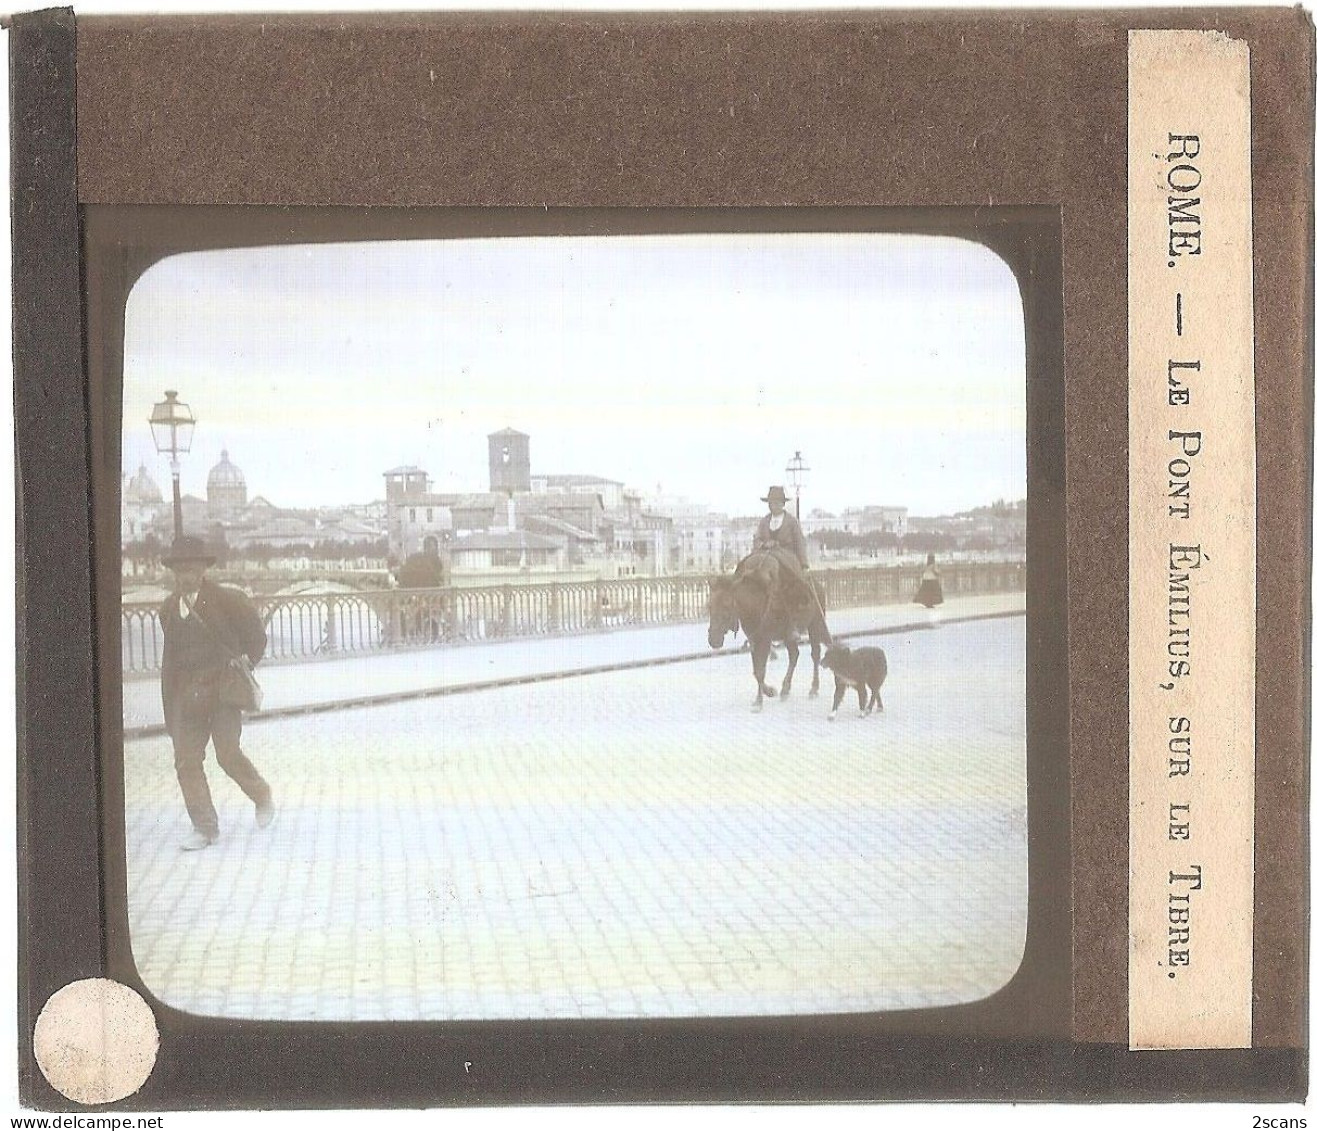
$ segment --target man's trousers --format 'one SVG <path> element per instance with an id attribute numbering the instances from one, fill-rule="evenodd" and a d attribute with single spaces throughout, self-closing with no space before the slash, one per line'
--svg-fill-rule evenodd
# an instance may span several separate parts
<path id="1" fill-rule="evenodd" d="M 174 746 L 175 768 L 187 811 L 195 829 L 213 840 L 218 837 L 219 826 L 204 768 L 207 743 L 213 739 L 218 764 L 256 805 L 266 804 L 271 796 L 270 787 L 241 749 L 242 713 L 235 707 L 217 703 L 204 712 L 193 714 L 181 711 L 171 734 Z"/>

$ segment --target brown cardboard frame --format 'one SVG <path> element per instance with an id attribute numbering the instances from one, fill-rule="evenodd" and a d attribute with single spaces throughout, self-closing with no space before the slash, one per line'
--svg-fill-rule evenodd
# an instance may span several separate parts
<path id="1" fill-rule="evenodd" d="M 67 928 L 104 919 L 99 847 L 83 836 L 52 844 L 50 818 L 98 812 L 93 741 L 92 530 L 48 485 L 52 469 L 90 501 L 100 453 L 86 431 L 81 292 L 78 216 L 126 205 L 441 208 L 910 208 L 1059 210 L 1064 409 L 1067 607 L 1073 975 L 1069 1032 L 1028 1038 L 832 1030 L 813 1034 L 762 1024 L 730 1035 L 716 1023 L 692 1026 L 670 1045 L 657 1025 L 610 1033 L 615 1073 L 591 1068 L 597 1037 L 568 1027 L 542 1027 L 510 1056 L 497 1035 L 454 1028 L 424 1037 L 433 1064 L 443 1065 L 474 1043 L 503 1070 L 497 1085 L 478 1089 L 440 1069 L 421 1082 L 396 1063 L 355 1080 L 350 1103 L 851 1098 L 1297 1098 L 1306 1092 L 1308 703 L 1312 362 L 1312 23 L 1297 9 L 1197 10 L 1130 13 L 819 13 L 711 15 L 495 15 L 98 19 L 74 22 L 66 12 L 17 18 L 14 29 L 16 367 L 19 384 L 21 744 L 20 796 L 23 1095 L 28 1102 L 63 1105 L 33 1070 L 28 1043 L 34 1009 L 63 982 L 105 969 L 106 954 Z M 1258 757 L 1253 1050 L 1130 1054 L 1126 1049 L 1126 637 L 1125 42 L 1129 27 L 1215 28 L 1248 40 L 1252 51 L 1258 479 Z M 177 1067 L 125 1106 L 228 1106 L 240 1097 Z M 350 1036 L 311 1032 L 299 1083 L 267 1100 L 301 1107 L 340 1099 L 306 1082 Z M 242 1057 L 267 1063 L 257 1082 L 287 1084 L 288 1044 L 272 1032 L 248 1038 Z M 72 547 L 85 567 L 52 577 L 49 561 Z M 87 706 L 72 733 L 52 694 Z M 71 411 L 52 423 L 47 398 L 54 390 Z M 31 900 L 58 887 L 67 895 L 53 910 Z M 83 757 L 58 753 L 87 739 Z"/>

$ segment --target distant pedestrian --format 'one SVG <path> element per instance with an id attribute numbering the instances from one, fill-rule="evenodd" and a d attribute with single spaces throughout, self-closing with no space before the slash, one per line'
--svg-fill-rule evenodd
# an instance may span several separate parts
<path id="1" fill-rule="evenodd" d="M 246 685 L 238 666 L 245 660 L 254 666 L 263 657 L 267 644 L 265 627 L 254 605 L 242 592 L 207 581 L 205 571 L 215 560 L 197 537 L 183 536 L 174 540 L 170 553 L 161 560 L 174 574 L 173 592 L 159 610 L 164 639 L 161 688 L 166 728 L 173 742 L 176 773 L 193 830 L 180 846 L 186 851 L 201 850 L 217 841 L 220 828 L 203 766 L 208 742 L 213 741 L 218 764 L 255 804 L 256 825 L 267 828 L 276 815 L 271 788 L 239 747 Z"/>
<path id="2" fill-rule="evenodd" d="M 914 597 L 914 602 L 922 605 L 930 611 L 943 603 L 944 599 L 940 576 L 936 563 L 934 554 L 930 552 L 927 556 L 926 563 L 922 573 L 919 587 Z"/>

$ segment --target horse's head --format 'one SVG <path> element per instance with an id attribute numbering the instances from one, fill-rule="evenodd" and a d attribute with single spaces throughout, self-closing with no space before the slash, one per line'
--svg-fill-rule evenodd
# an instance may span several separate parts
<path id="1" fill-rule="evenodd" d="M 708 642 L 711 648 L 718 649 L 722 647 L 727 633 L 736 633 L 740 627 L 740 619 L 733 591 L 734 579 L 728 576 L 721 576 L 712 580 L 710 586 Z"/>

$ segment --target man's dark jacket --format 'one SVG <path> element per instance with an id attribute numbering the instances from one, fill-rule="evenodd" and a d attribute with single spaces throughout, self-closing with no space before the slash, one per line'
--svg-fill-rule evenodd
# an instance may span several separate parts
<path id="1" fill-rule="evenodd" d="M 782 512 L 783 523 L 776 532 L 770 529 L 771 514 L 762 518 L 757 529 L 753 546 L 758 550 L 776 546 L 790 552 L 796 560 L 797 568 L 808 567 L 808 560 L 806 542 L 799 521 L 787 511 Z"/>
<path id="2" fill-rule="evenodd" d="M 254 665 L 263 657 L 267 644 L 265 627 L 254 604 L 241 591 L 202 580 L 194 606 L 194 612 L 185 623 L 180 614 L 180 597 L 173 593 L 161 606 L 159 612 L 164 637 L 161 689 L 166 727 L 172 732 L 175 715 L 193 681 L 217 681 L 222 677 L 230 659 L 242 654 Z"/>

